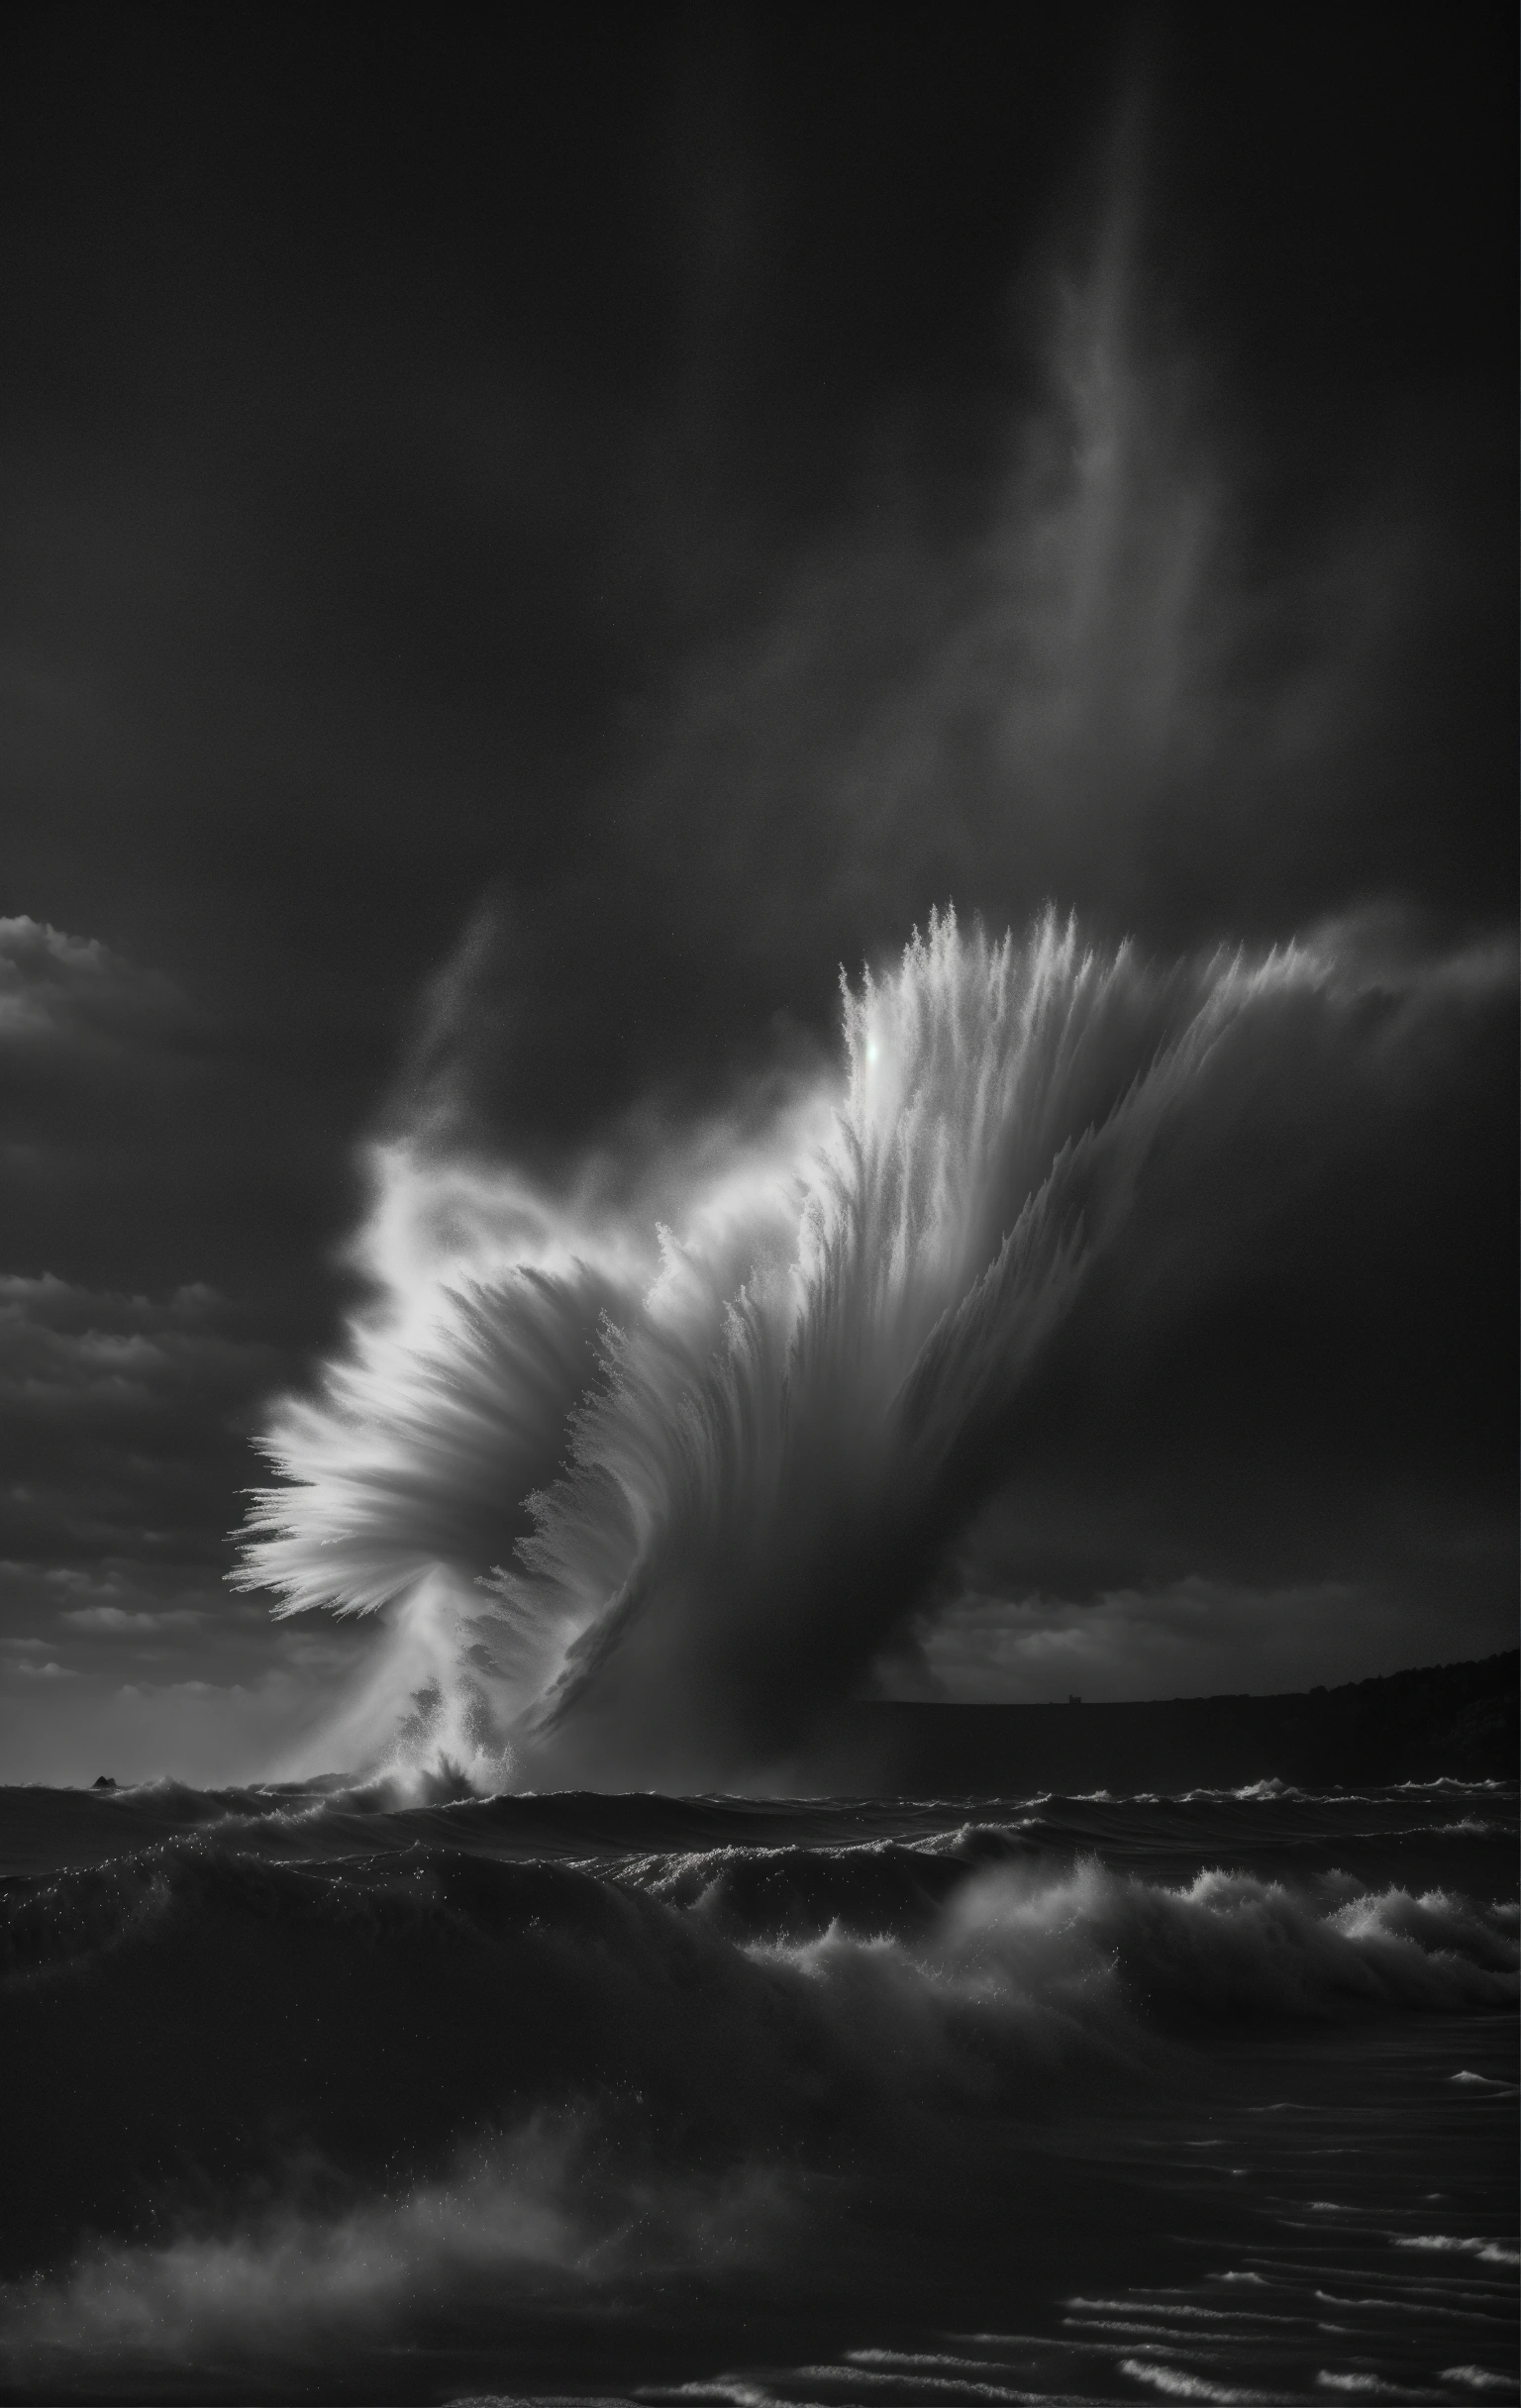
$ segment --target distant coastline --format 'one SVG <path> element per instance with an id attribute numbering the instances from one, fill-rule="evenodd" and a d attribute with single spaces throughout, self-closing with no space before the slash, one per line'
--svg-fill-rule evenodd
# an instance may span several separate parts
<path id="1" fill-rule="evenodd" d="M 1239 1786 L 1269 1778 L 1319 1788 L 1441 1778 L 1515 1779 L 1518 1759 L 1518 1650 L 1480 1659 L 1423 1667 L 1309 1692 L 1093 1704 L 859 1703 L 841 1720 L 820 1769 L 832 1784 L 880 1795 L 1017 1795 L 1035 1790 L 1126 1792 Z"/>

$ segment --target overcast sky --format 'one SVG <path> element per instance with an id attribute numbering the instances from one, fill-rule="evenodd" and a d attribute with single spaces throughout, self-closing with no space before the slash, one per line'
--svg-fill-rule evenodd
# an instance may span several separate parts
<path id="1" fill-rule="evenodd" d="M 363 1211 L 363 1144 L 433 1114 L 438 1142 L 544 1175 L 651 1116 L 674 1122 L 828 1056 L 842 964 L 889 960 L 934 902 L 1019 926 L 1049 897 L 1161 959 L 1354 918 L 1400 963 L 1496 957 L 1515 922 L 1514 32 L 1498 7 L 1201 11 L 740 8 L 427 12 L 13 8 L 0 35 L 3 889 L 0 893 L 0 1740 L 10 1777 L 248 1770 L 313 1714 L 364 1638 L 328 1620 L 281 1625 L 221 1586 L 269 1397 L 311 1378 L 356 1293 L 339 1252 Z M 955 1555 L 953 1614 L 902 1675 L 959 1694 L 1160 1694 L 1344 1677 L 1509 1645 L 1514 1613 L 1514 991 L 1487 972 L 1419 1043 L 1382 1113 L 1306 1074 L 1301 1127 L 1243 1125 L 1237 1172 L 1288 1196 L 1257 1250 L 1199 1295 L 1096 1296 L 1020 1441 L 1019 1470 Z"/>

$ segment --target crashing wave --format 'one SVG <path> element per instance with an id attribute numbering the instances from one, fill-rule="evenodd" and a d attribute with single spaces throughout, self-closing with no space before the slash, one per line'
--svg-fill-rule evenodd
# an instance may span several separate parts
<path id="1" fill-rule="evenodd" d="M 286 1402 L 263 1444 L 281 1479 L 255 1494 L 239 1582 L 275 1592 L 279 1610 L 384 1615 L 387 1643 L 328 1751 L 405 1778 L 602 1786 L 746 1782 L 789 1773 L 817 1724 L 925 1608 L 948 1551 L 1007 1468 L 1007 1422 L 1098 1264 L 1122 1249 L 1161 1155 L 1219 1143 L 1234 1094 L 1292 1089 L 1304 1060 L 1375 1047 L 1442 972 L 1390 972 L 1353 931 L 1160 968 L 1048 913 L 1019 940 L 962 928 L 950 911 L 913 937 L 895 969 L 843 987 L 843 1061 L 753 1136 L 716 1124 L 683 1139 L 632 1138 L 616 1184 L 592 1161 L 554 1193 L 510 1172 L 394 1148 L 383 1157 L 366 1260 L 380 1291 L 314 1398 Z"/>
<path id="2" fill-rule="evenodd" d="M 417 2335 L 442 2297 L 459 2312 L 650 2282 L 671 2268 L 777 2265 L 807 2214 L 838 2200 L 843 2167 L 907 2162 L 949 2202 L 981 2133 L 1023 2152 L 1026 2122 L 1108 2101 L 1116 2114 L 1220 2101 L 1200 2042 L 1259 2026 L 1326 2029 L 1400 2010 L 1468 2018 L 1515 2000 L 1514 1920 L 1469 1896 L 1206 1870 L 1176 1884 L 1147 1880 L 1086 1860 L 984 1861 L 963 1842 L 957 1861 L 902 1849 L 680 1850 L 593 1872 L 585 1864 L 470 1860 L 453 1847 L 386 1849 L 341 1864 L 260 1860 L 202 1833 L 96 1867 L 11 1881 L 0 1912 L 0 2005 L 8 2043 L 33 2076 L 12 2104 L 19 2163 L 51 2165 L 59 2095 L 102 2109 L 76 2115 L 65 2185 L 27 2196 L 26 2249 L 54 2265 L 48 2277 L 0 2281 L 0 2346 L 27 2397 L 63 2358 L 207 2361 L 226 2346 L 298 2351 L 331 2334 Z M 90 2048 L 105 2003 L 112 2029 L 133 2031 L 144 1994 L 157 2002 L 144 2060 L 165 2070 L 123 2091 L 117 2057 Z M 1022 2236 L 1049 2211 L 1048 2173 L 1020 2193 L 1000 2158 L 999 2217 Z M 1503 2245 L 1417 2231 L 1399 2247 L 1510 2266 Z M 88 2182 L 94 2234 L 71 2263 L 77 2185 Z M 218 2165 L 221 2205 L 209 2212 L 200 2168 Z"/>

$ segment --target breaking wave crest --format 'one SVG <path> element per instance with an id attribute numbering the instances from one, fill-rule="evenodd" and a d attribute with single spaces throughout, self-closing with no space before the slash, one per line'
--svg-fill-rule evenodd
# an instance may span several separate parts
<path id="1" fill-rule="evenodd" d="M 282 1613 L 318 1607 L 386 1617 L 388 1637 L 345 1722 L 327 1737 L 335 1760 L 421 1774 L 454 1768 L 478 1785 L 727 1786 L 790 1776 L 812 1730 L 924 1609 L 947 1552 L 1006 1466 L 999 1434 L 1097 1265 L 1121 1247 L 1160 1154 L 1207 1145 L 1221 1094 L 1292 1090 L 1305 1059 L 1377 1042 L 1436 985 L 1494 976 L 1493 963 L 1391 973 L 1350 928 L 1253 955 L 1237 951 L 1161 969 L 1049 914 L 1018 941 L 962 929 L 950 912 L 914 937 L 895 969 L 843 988 L 844 1062 L 756 1126 L 630 1134 L 615 1170 L 590 1158 L 553 1192 L 512 1171 L 402 1145 L 383 1153 L 365 1258 L 379 1293 L 315 1397 L 287 1402 L 264 1443 L 281 1479 L 255 1495 L 240 1582 L 275 1592 Z"/>
<path id="2" fill-rule="evenodd" d="M 1471 2015 L 1515 1998 L 1515 1917 L 1450 1891 L 1363 1890 L 1342 1875 L 1299 1884 L 1218 1869 L 1172 1884 L 1021 1854 L 1019 1833 L 983 1827 L 934 1843 L 659 1850 L 607 1864 L 480 1859 L 416 1846 L 335 1865 L 270 1862 L 192 1837 L 88 1870 L 9 1882 L 3 1904 L 0 2022 L 33 2075 L 15 2108 L 15 2145 L 34 2169 L 12 2266 L 51 2266 L 0 2296 L 15 2362 L 37 2368 L 57 2352 L 195 2356 L 257 2330 L 277 2299 L 284 2332 L 412 2329 L 485 2298 L 577 2296 L 653 2279 L 665 2267 L 763 2265 L 807 2229 L 809 2196 L 911 2152 L 925 2181 L 954 2187 L 979 2130 L 1038 2129 L 1096 2102 L 1192 2096 L 1211 2078 L 1194 2039 L 1244 2026 L 1329 2024 L 1395 2009 Z M 57 2084 L 83 2108 L 66 2168 L 45 2145 Z M 74 2210 L 87 2195 L 97 2238 L 78 2256 Z"/>

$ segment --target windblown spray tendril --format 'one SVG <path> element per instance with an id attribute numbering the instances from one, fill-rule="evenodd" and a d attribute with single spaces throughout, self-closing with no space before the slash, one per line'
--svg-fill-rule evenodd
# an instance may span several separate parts
<path id="1" fill-rule="evenodd" d="M 844 1071 L 776 1127 L 769 1146 L 715 1168 L 712 1137 L 694 1153 L 679 1226 L 529 1192 L 512 1174 L 423 1167 L 402 1150 L 385 1158 L 371 1258 L 383 1290 L 315 1401 L 288 1403 L 264 1443 L 282 1483 L 255 1493 L 239 1583 L 275 1591 L 280 1608 L 389 1613 L 394 1637 L 348 1740 L 384 1756 L 409 1692 L 412 1738 L 486 1779 L 516 1769 L 593 1783 L 733 1778 L 787 1758 L 922 1604 L 943 1553 L 999 1472 L 999 1429 L 1094 1261 L 1122 1225 L 1154 1145 L 1237 1029 L 1286 997 L 1326 990 L 1335 965 L 1312 945 L 1158 970 L 1048 913 L 1020 940 L 962 929 L 950 910 L 914 936 L 892 973 L 843 984 Z"/>

